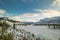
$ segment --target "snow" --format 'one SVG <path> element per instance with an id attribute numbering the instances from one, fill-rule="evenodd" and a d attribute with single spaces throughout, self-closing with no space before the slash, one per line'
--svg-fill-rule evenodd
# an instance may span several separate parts
<path id="1" fill-rule="evenodd" d="M 56 29 L 49 29 L 48 26 L 39 26 L 29 25 L 27 26 L 17 26 L 17 28 L 23 29 L 30 32 L 35 34 L 36 35 L 41 35 L 41 36 L 50 40 L 58 40 L 60 37 L 60 30 Z"/>

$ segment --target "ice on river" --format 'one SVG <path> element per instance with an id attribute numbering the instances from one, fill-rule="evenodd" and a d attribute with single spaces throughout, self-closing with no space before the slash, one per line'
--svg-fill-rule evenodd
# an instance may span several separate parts
<path id="1" fill-rule="evenodd" d="M 26 26 L 19 26 L 16 28 L 20 28 L 26 30 L 39 36 L 40 35 L 42 35 L 42 37 L 47 38 L 49 40 L 59 40 L 60 36 L 60 30 L 54 29 L 50 29 L 46 26 L 39 26 L 30 25 Z"/>

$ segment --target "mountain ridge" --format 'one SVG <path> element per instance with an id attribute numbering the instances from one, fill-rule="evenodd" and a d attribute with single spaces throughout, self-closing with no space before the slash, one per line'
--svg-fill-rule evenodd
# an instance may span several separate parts
<path id="1" fill-rule="evenodd" d="M 51 23 L 55 24 L 56 23 L 60 24 L 60 16 L 57 17 L 47 18 L 42 19 L 39 21 L 34 24 L 46 24 Z"/>

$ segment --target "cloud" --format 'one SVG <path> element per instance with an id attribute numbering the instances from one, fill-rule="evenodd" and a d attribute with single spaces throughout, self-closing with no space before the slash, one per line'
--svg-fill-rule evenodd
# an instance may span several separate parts
<path id="1" fill-rule="evenodd" d="M 51 17 L 60 16 L 60 11 L 51 9 L 42 10 L 38 10 L 38 9 L 36 10 L 42 13 L 41 15 L 48 18 L 49 17 Z"/>
<path id="2" fill-rule="evenodd" d="M 0 9 L 0 14 L 2 14 L 6 13 L 6 11 L 2 9 Z"/>
<path id="3" fill-rule="evenodd" d="M 45 18 L 49 18 L 53 17 L 60 16 L 60 11 L 51 9 L 43 9 L 45 10 L 40 9 L 36 9 L 34 10 L 39 12 L 37 13 L 25 13 L 21 15 L 17 16 L 14 16 L 13 18 L 18 21 L 26 21 L 33 22 L 31 21 L 35 22 L 39 21 L 41 19 Z"/>
<path id="4" fill-rule="evenodd" d="M 60 0 L 56 0 L 52 2 L 54 3 L 51 5 L 56 6 L 60 6 Z"/>
<path id="5" fill-rule="evenodd" d="M 20 21 L 20 16 L 15 16 L 11 18 L 15 20 L 17 21 Z"/>
<path id="6" fill-rule="evenodd" d="M 26 21 L 33 22 L 31 21 L 35 22 L 39 20 L 40 18 L 39 19 L 40 15 L 36 13 L 37 14 L 33 13 L 25 13 L 23 14 L 18 16 L 12 17 L 16 20 L 21 21 Z"/>

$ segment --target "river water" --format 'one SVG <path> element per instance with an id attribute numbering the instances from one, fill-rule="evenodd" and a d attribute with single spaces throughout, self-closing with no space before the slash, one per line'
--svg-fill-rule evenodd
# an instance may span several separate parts
<path id="1" fill-rule="evenodd" d="M 58 29 L 49 29 L 48 26 L 39 26 L 30 25 L 26 26 L 18 26 L 17 28 L 19 29 L 20 28 L 30 32 L 35 34 L 36 35 L 41 37 L 42 39 L 42 37 L 46 39 L 47 40 L 59 40 L 60 36 L 60 30 Z"/>

